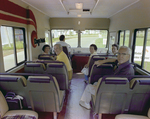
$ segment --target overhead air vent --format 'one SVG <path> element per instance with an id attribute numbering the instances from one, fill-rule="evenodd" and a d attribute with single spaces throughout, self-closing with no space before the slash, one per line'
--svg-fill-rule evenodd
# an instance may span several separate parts
<path id="1" fill-rule="evenodd" d="M 90 12 L 90 9 L 83 9 L 83 12 Z"/>

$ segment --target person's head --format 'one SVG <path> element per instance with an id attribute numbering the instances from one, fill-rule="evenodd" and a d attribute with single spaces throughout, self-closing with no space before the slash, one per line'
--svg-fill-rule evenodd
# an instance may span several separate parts
<path id="1" fill-rule="evenodd" d="M 59 44 L 55 44 L 54 46 L 54 50 L 57 55 L 59 55 L 60 54 L 62 50 L 62 46 Z"/>
<path id="2" fill-rule="evenodd" d="M 65 41 L 65 36 L 63 35 L 62 34 L 59 38 L 60 41 Z"/>
<path id="3" fill-rule="evenodd" d="M 97 51 L 97 46 L 95 44 L 91 44 L 90 47 L 90 53 L 92 54 Z"/>
<path id="4" fill-rule="evenodd" d="M 44 45 L 42 49 L 44 53 L 48 54 L 50 50 L 50 46 L 48 45 Z"/>
<path id="5" fill-rule="evenodd" d="M 129 61 L 131 54 L 131 49 L 129 47 L 125 46 L 121 46 L 118 51 L 118 57 L 117 55 L 118 63 L 121 64 L 122 64 L 128 61 Z"/>
<path id="6" fill-rule="evenodd" d="M 115 54 L 118 52 L 118 45 L 117 44 L 113 44 L 112 47 L 112 53 Z"/>

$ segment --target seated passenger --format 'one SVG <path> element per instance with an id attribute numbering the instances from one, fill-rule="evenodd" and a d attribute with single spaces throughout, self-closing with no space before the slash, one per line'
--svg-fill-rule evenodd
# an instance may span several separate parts
<path id="1" fill-rule="evenodd" d="M 44 54 L 49 54 L 50 56 L 50 46 L 49 45 L 45 45 L 42 47 L 43 53 Z M 49 57 L 53 60 L 56 59 L 52 56 Z"/>
<path id="2" fill-rule="evenodd" d="M 62 46 L 59 44 L 55 44 L 54 46 L 54 50 L 57 56 L 56 60 L 59 61 L 60 61 L 64 62 L 67 68 L 68 73 L 68 77 L 70 81 L 72 78 L 72 74 L 73 74 L 71 65 L 67 56 L 62 50 Z"/>
<path id="3" fill-rule="evenodd" d="M 87 68 L 88 71 L 90 61 L 92 56 L 95 55 L 97 55 L 97 46 L 95 44 L 91 44 L 89 50 L 90 48 L 90 52 L 91 54 L 88 60 L 88 63 L 83 67 Z M 88 83 L 88 77 L 89 76 L 85 75 L 85 83 Z"/>
<path id="4" fill-rule="evenodd" d="M 116 44 L 112 44 L 112 52 L 115 56 L 118 51 L 118 45 Z"/>
<path id="5" fill-rule="evenodd" d="M 70 55 L 71 51 L 71 46 L 65 42 L 65 36 L 63 35 L 62 34 L 59 38 L 60 41 L 55 44 L 60 44 L 62 46 L 66 46 Z"/>
<path id="6" fill-rule="evenodd" d="M 44 54 L 50 54 L 50 46 L 49 45 L 45 45 L 42 47 L 43 53 Z"/>
<path id="7" fill-rule="evenodd" d="M 129 62 L 130 56 L 131 56 L 131 52 L 130 48 L 129 48 L 125 46 L 121 46 L 118 53 L 117 59 L 112 59 L 100 60 L 95 62 L 96 65 L 99 66 L 104 63 L 111 62 L 117 62 L 118 64 L 118 68 L 116 68 L 115 72 L 114 70 L 114 75 L 134 75 L 134 70 L 132 66 Z M 87 109 L 88 109 L 92 108 L 90 106 L 91 94 L 95 95 L 96 87 L 97 82 L 96 82 L 92 85 L 93 84 L 88 84 L 85 89 L 80 100 L 79 104 Z"/>

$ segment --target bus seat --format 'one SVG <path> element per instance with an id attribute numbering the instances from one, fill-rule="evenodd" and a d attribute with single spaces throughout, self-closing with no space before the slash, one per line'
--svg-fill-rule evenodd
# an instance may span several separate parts
<path id="1" fill-rule="evenodd" d="M 148 111 L 150 102 L 150 78 L 145 78 L 139 77 L 141 78 L 134 78 L 130 81 L 132 85 L 129 86 L 132 88 L 132 93 L 131 102 L 129 106 L 129 113 L 136 114 L 143 114 Z M 132 83 L 135 82 L 134 84 Z M 134 87 L 131 87 L 132 86 Z"/>
<path id="2" fill-rule="evenodd" d="M 39 73 L 43 74 L 45 70 L 45 65 L 43 63 L 37 62 L 25 62 L 24 67 L 24 72 L 27 73 Z"/>
<path id="3" fill-rule="evenodd" d="M 46 54 L 40 54 L 38 57 L 39 60 L 54 60 L 50 57 L 55 55 Z"/>
<path id="4" fill-rule="evenodd" d="M 68 57 L 69 57 L 69 53 L 67 47 L 66 46 L 62 46 L 63 51 L 67 56 Z"/>
<path id="5" fill-rule="evenodd" d="M 89 77 L 90 75 L 91 69 L 95 61 L 100 60 L 104 60 L 105 58 L 106 57 L 102 57 L 99 55 L 93 55 L 91 58 L 89 65 Z"/>
<path id="6" fill-rule="evenodd" d="M 25 115 L 25 118 L 21 117 L 16 119 L 27 119 L 28 117 L 32 118 L 31 117 L 34 119 L 38 119 L 38 114 L 36 112 L 29 110 L 14 110 L 8 111 L 9 109 L 8 105 L 5 98 L 0 90 L 0 113 L 1 111 L 0 115 L 1 113 L 0 117 L 3 118 L 11 117 L 12 118 L 18 117 L 18 115 L 21 116 Z"/>
<path id="7" fill-rule="evenodd" d="M 129 98 L 128 100 L 127 92 L 131 91 L 130 90 L 129 87 L 129 83 L 128 78 L 117 77 L 113 77 L 105 76 L 99 80 L 96 86 L 97 87 L 95 95 L 92 95 L 92 106 L 94 110 L 94 112 L 99 114 L 99 115 L 103 113 L 110 114 L 116 114 L 123 113 L 126 109 L 125 103 L 126 104 L 130 103 Z"/>
<path id="8" fill-rule="evenodd" d="M 126 114 L 120 114 L 115 117 L 115 119 L 150 119 L 150 108 L 147 115 L 149 115 L 147 116 L 149 117 L 140 115 Z"/>
<path id="9" fill-rule="evenodd" d="M 51 75 L 49 76 L 29 76 L 27 82 L 27 88 L 29 95 L 31 103 L 31 106 L 33 110 L 44 112 L 53 112 L 55 117 L 56 115 L 57 117 L 57 112 L 60 112 L 62 109 L 65 96 L 65 91 L 60 90 L 56 79 L 57 78 L 53 77 Z"/>
<path id="10" fill-rule="evenodd" d="M 113 73 L 113 65 L 111 64 L 103 64 L 98 67 L 95 65 L 94 64 L 91 70 L 89 79 L 89 83 L 93 84 L 93 83 L 98 81 L 100 77 L 103 77 L 105 75 L 112 75 Z"/>
<path id="11" fill-rule="evenodd" d="M 8 75 L 0 75 L 0 89 L 6 92 L 6 93 L 9 92 L 14 92 L 14 93 L 23 97 L 24 97 L 23 103 L 24 107 L 27 107 L 27 101 L 25 97 L 26 97 L 25 88 L 27 84 L 26 78 L 23 76 L 17 75 L 19 76 L 15 75 L 11 75 L 7 74 Z"/>
<path id="12" fill-rule="evenodd" d="M 52 76 L 56 77 L 57 81 L 59 85 L 60 90 L 67 90 L 68 88 L 68 83 L 69 79 L 68 78 L 68 74 L 67 69 L 64 63 L 63 62 L 53 61 L 51 63 L 47 63 L 47 68 L 45 72 L 47 74 L 54 75 Z"/>

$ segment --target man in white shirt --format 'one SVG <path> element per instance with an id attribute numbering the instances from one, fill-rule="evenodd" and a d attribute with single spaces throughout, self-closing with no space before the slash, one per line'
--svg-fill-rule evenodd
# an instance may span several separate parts
<path id="1" fill-rule="evenodd" d="M 71 46 L 65 42 L 65 36 L 63 35 L 62 34 L 59 38 L 60 41 L 55 44 L 60 44 L 62 46 L 66 46 L 70 55 L 71 51 Z"/>

